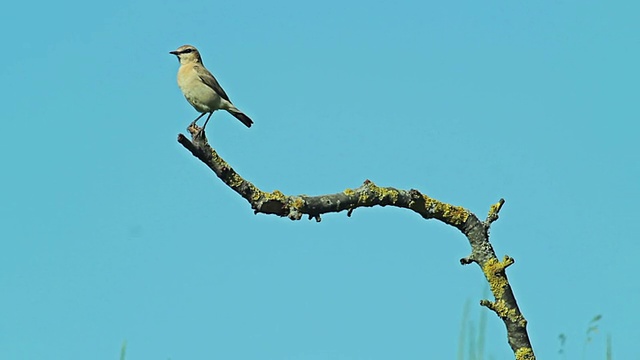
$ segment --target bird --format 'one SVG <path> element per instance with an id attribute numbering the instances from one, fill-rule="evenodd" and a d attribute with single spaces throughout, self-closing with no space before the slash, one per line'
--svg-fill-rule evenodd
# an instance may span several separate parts
<path id="1" fill-rule="evenodd" d="M 209 114 L 201 130 L 203 132 L 214 111 L 224 109 L 248 127 L 252 127 L 253 121 L 233 104 L 214 76 L 205 68 L 199 51 L 193 45 L 184 45 L 169 53 L 177 56 L 180 66 L 177 76 L 177 81 L 178 85 L 186 99 L 197 111 L 201 113 L 191 124 L 191 126 L 195 125 L 198 120 L 208 113 Z"/>

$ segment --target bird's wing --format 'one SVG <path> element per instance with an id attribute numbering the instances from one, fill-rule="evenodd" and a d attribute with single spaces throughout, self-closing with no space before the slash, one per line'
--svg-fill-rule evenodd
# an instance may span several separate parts
<path id="1" fill-rule="evenodd" d="M 199 77 L 205 84 L 211 88 L 222 98 L 230 102 L 228 95 L 227 95 L 213 75 L 205 68 L 199 65 L 197 65 L 194 67 Z"/>

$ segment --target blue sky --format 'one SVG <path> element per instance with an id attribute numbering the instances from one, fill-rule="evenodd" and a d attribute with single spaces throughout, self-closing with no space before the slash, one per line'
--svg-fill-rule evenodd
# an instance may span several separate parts
<path id="1" fill-rule="evenodd" d="M 4 168 L 0 190 L 0 313 L 0 359 L 117 359 L 123 339 L 128 342 L 127 359 L 454 359 L 465 301 L 477 305 L 485 285 L 479 268 L 457 263 L 471 249 L 459 231 L 396 208 L 357 209 L 349 219 L 345 213 L 325 215 L 321 224 L 253 214 L 250 207 L 175 141 L 197 114 L 181 95 L 174 78 L 179 64 L 168 52 L 187 42 L 200 48 L 206 66 L 214 73 L 234 103 L 256 122 L 250 130 L 225 113 L 216 113 L 206 130 L 211 144 L 242 175 L 263 190 L 312 195 L 338 192 L 369 179 L 381 186 L 415 188 L 440 200 L 465 207 L 482 217 L 501 196 L 507 201 L 490 235 L 497 253 L 517 260 L 508 273 L 539 358 L 557 358 L 559 333 L 567 334 L 567 358 L 581 357 L 588 320 L 601 313 L 600 331 L 588 347 L 586 359 L 604 359 L 604 335 L 611 333 L 615 359 L 638 359 L 640 282 L 637 275 L 639 186 L 638 103 L 640 31 L 637 20 L 640 5 L 634 1 L 442 2 L 269 2 L 89 2 L 63 1 L 47 3 L 17 2 L 4 5 L 0 17 L 4 56 L 0 58 L 2 89 L 0 160 Z M 492 314 L 488 314 L 487 353 L 498 359 L 511 357 L 503 324 Z M 484 310 L 472 304 L 473 318 Z"/>

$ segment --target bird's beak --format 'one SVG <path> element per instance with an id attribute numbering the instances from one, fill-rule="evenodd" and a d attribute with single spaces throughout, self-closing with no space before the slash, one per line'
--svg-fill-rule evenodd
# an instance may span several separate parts
<path id="1" fill-rule="evenodd" d="M 177 56 L 179 53 L 177 50 L 176 50 L 169 52 L 169 53 Z"/>

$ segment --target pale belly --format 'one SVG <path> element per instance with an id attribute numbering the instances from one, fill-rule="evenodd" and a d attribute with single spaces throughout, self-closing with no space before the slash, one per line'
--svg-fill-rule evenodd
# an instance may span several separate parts
<path id="1" fill-rule="evenodd" d="M 182 92 L 189 103 L 199 112 L 203 113 L 212 112 L 223 108 L 223 99 L 209 87 L 203 84 L 199 84 L 196 86 L 191 86 L 187 88 L 181 87 Z"/>

